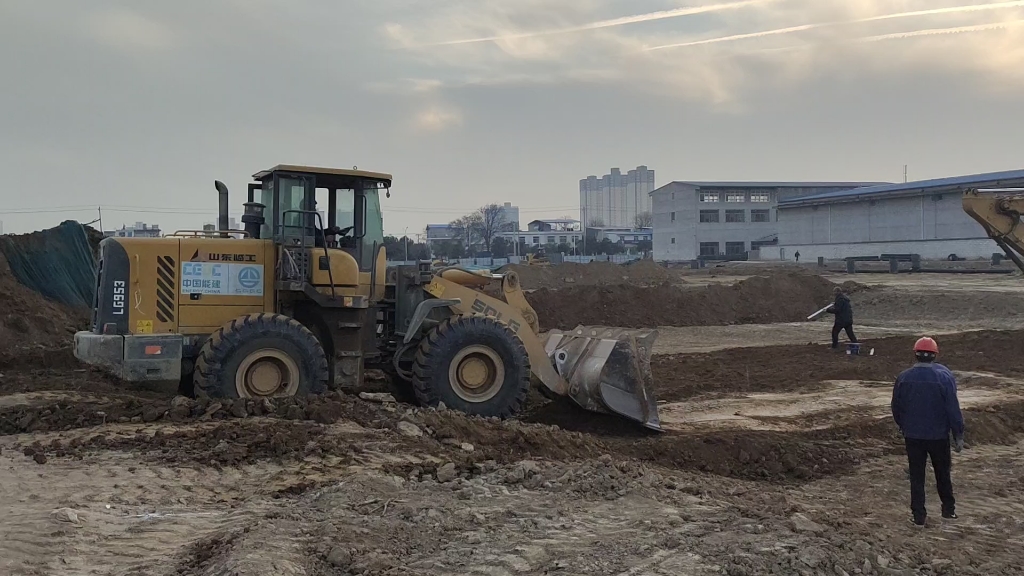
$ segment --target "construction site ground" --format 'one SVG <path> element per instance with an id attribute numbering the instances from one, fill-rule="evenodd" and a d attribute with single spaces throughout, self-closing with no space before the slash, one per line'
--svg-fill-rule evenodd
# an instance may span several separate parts
<path id="1" fill-rule="evenodd" d="M 1024 574 L 1024 282 L 1017 276 L 838 274 L 780 267 L 723 273 L 670 270 L 655 282 L 612 279 L 589 286 L 527 286 L 545 329 L 593 321 L 596 311 L 628 324 L 652 327 L 664 322 L 652 361 L 664 432 L 657 434 L 535 394 L 522 421 L 485 420 L 386 401 L 387 384 L 374 376 L 363 391 L 338 392 L 308 400 L 210 402 L 127 386 L 77 364 L 67 346 L 71 326 L 50 327 L 19 343 L 17 309 L 3 309 L 8 346 L 0 359 L 0 575 L 433 574 L 615 574 L 630 575 L 731 574 Z M 929 474 L 927 527 L 911 526 L 905 455 L 888 411 L 893 379 L 913 362 L 910 345 L 925 332 L 938 338 L 942 360 L 956 373 L 967 426 L 967 449 L 953 457 L 959 520 L 942 520 Z M 800 320 L 828 302 L 833 282 L 849 287 L 862 346 L 859 357 L 829 349 L 830 322 Z"/>

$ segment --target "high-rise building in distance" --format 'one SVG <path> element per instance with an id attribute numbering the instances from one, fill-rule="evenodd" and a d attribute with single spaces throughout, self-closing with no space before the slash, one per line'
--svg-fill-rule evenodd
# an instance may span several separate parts
<path id="1" fill-rule="evenodd" d="M 612 168 L 610 173 L 601 177 L 591 176 L 580 180 L 580 202 L 581 220 L 586 227 L 636 227 L 640 219 L 643 226 L 650 226 L 651 200 L 649 193 L 655 189 L 655 172 L 642 165 L 624 175 L 619 168 Z M 639 214 L 647 215 L 638 219 Z"/>

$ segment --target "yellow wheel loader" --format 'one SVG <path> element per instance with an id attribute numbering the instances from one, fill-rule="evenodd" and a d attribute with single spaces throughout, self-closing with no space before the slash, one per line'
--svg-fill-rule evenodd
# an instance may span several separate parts
<path id="1" fill-rule="evenodd" d="M 303 395 L 361 386 L 366 368 L 378 368 L 388 373 L 398 395 L 425 406 L 444 405 L 473 415 L 512 417 L 523 411 L 531 382 L 550 395 L 568 396 L 585 409 L 621 415 L 654 430 L 660 429 L 650 370 L 650 352 L 657 332 L 582 326 L 570 332 L 552 331 L 543 340 L 535 310 L 528 304 L 514 272 L 497 275 L 450 267 L 432 271 L 429 263 L 388 267 L 384 248 L 380 194 L 390 197 L 391 175 L 364 171 L 282 165 L 254 174 L 242 218 L 245 230 L 228 230 L 229 190 L 220 181 L 218 231 L 179 231 L 161 238 L 106 238 L 101 244 L 92 328 L 74 335 L 75 357 L 131 382 L 177 382 L 181 393 L 221 398 L 249 398 Z"/>

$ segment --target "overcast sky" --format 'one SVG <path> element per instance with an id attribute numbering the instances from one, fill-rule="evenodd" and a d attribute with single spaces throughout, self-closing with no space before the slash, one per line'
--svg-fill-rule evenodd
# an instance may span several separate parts
<path id="1" fill-rule="evenodd" d="M 233 206 L 240 207 L 251 173 L 281 162 L 387 171 L 395 177 L 392 198 L 385 201 L 385 229 L 390 233 L 421 232 L 425 224 L 448 221 L 484 203 L 510 201 L 522 208 L 521 220 L 578 214 L 578 179 L 644 164 L 656 170 L 657 185 L 680 179 L 902 180 L 905 163 L 911 180 L 1024 167 L 1024 1 L 989 3 L 949 0 L 641 0 L 6 0 L 0 4 L 0 166 L 4 174 L 0 210 L 4 233 L 51 227 L 66 218 L 90 221 L 101 204 L 106 229 L 143 220 L 165 229 L 196 228 L 216 217 L 215 178 L 225 181 L 233 191 Z"/>

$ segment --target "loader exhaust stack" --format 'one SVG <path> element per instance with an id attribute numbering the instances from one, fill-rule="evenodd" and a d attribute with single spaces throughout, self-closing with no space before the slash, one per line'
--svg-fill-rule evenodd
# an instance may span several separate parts
<path id="1" fill-rule="evenodd" d="M 569 384 L 568 395 L 583 408 L 597 412 L 617 414 L 638 422 L 650 429 L 661 431 L 656 401 L 653 392 L 653 378 L 650 366 L 650 355 L 658 332 L 652 329 L 634 330 L 594 326 L 580 326 L 570 332 L 550 331 L 545 349 L 557 371 Z"/>

